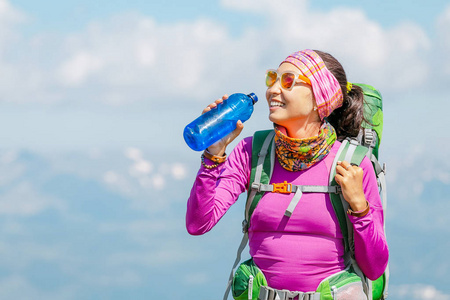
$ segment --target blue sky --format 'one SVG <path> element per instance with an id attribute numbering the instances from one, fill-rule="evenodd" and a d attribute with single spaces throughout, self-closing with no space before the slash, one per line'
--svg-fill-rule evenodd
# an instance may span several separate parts
<path id="1" fill-rule="evenodd" d="M 447 88 L 450 82 L 450 5 L 445 1 L 386 1 L 381 3 L 364 1 L 225 0 L 219 1 L 104 1 L 71 0 L 61 1 L 0 0 L 0 233 L 0 299 L 217 299 L 221 297 L 240 237 L 243 201 L 238 201 L 211 232 L 201 237 L 189 236 L 184 227 L 186 200 L 200 161 L 200 154 L 189 149 L 182 139 L 182 128 L 200 113 L 204 106 L 225 93 L 254 92 L 264 100 L 263 74 L 292 52 L 306 48 L 320 49 L 331 53 L 343 63 L 350 81 L 369 83 L 379 88 L 384 98 L 385 125 L 380 158 L 388 164 L 388 192 L 387 233 L 391 254 L 391 277 L 390 299 L 450 299 L 449 276 L 450 219 L 444 212 L 449 211 L 450 165 L 444 158 L 450 142 L 446 112 L 450 110 Z M 253 131 L 268 127 L 266 102 L 259 101 L 252 117 L 245 125 L 243 136 L 251 135 Z"/>

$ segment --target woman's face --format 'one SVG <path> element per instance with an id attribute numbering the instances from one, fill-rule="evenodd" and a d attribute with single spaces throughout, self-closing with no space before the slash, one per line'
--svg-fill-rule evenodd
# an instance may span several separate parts
<path id="1" fill-rule="evenodd" d="M 315 102 L 313 91 L 311 86 L 305 83 L 298 81 L 290 91 L 282 88 L 278 79 L 274 85 L 268 88 L 266 92 L 266 97 L 269 107 L 269 119 L 274 123 L 289 129 L 293 129 L 301 124 L 304 124 L 309 121 L 314 122 L 320 121 L 318 112 L 314 110 Z M 289 71 L 293 72 L 296 74 L 301 74 L 300 69 L 289 63 L 282 63 L 277 70 L 279 74 Z"/>

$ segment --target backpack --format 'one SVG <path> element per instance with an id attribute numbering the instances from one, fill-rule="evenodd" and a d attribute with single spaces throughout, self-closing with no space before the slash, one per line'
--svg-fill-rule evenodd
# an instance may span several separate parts
<path id="1" fill-rule="evenodd" d="M 383 123 L 382 98 L 380 92 L 371 86 L 363 84 L 355 84 L 362 88 L 364 95 L 364 116 L 370 123 L 362 122 L 360 132 L 356 138 L 347 138 L 343 140 L 332 165 L 329 177 L 329 186 L 294 186 L 286 182 L 269 185 L 275 159 L 275 152 L 273 140 L 274 130 L 256 131 L 253 137 L 252 150 L 252 165 L 249 188 L 245 210 L 245 218 L 242 224 L 244 235 L 238 250 L 236 259 L 233 266 L 224 298 L 226 300 L 230 289 L 233 288 L 233 298 L 238 299 L 255 299 L 258 295 L 260 286 L 254 284 L 254 278 L 261 278 L 262 272 L 249 260 L 240 265 L 238 271 L 234 272 L 241 259 L 241 254 L 248 241 L 248 230 L 251 216 L 259 201 L 266 191 L 285 193 L 295 193 L 285 213 L 289 218 L 301 197 L 302 193 L 319 192 L 329 193 L 333 208 L 336 214 L 344 238 L 345 256 L 346 265 L 362 279 L 364 292 L 370 300 L 386 299 L 389 276 L 389 266 L 384 274 L 374 281 L 369 280 L 359 268 L 354 257 L 353 227 L 347 216 L 346 212 L 349 206 L 343 197 L 339 186 L 334 179 L 336 172 L 337 161 L 346 161 L 359 166 L 366 155 L 371 161 L 375 171 L 384 213 L 387 205 L 386 192 L 385 165 L 381 166 L 378 160 L 379 147 L 382 135 Z M 262 286 L 267 285 L 266 281 L 261 279 L 257 282 L 262 282 Z M 253 265 L 250 270 L 247 265 Z"/>

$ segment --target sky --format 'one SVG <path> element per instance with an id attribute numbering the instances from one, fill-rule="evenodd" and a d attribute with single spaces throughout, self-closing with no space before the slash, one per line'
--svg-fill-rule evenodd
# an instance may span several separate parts
<path id="1" fill-rule="evenodd" d="M 68 0 L 62 1 L 0 0 L 0 190 L 0 298 L 7 299 L 221 299 L 241 236 L 240 226 L 243 216 L 243 198 L 237 202 L 211 232 L 199 237 L 189 236 L 185 228 L 186 201 L 200 162 L 200 153 L 188 149 L 182 138 L 183 127 L 199 115 L 206 105 L 225 94 L 255 92 L 260 99 L 250 120 L 246 122 L 242 137 L 250 135 L 256 130 L 270 128 L 263 79 L 265 69 L 274 68 L 290 53 L 306 48 L 323 50 L 332 54 L 342 63 L 350 81 L 372 84 L 383 94 L 384 126 L 379 159 L 387 165 L 388 197 L 386 227 L 390 253 L 390 299 L 450 299 L 448 280 L 450 276 L 450 224 L 448 195 L 450 191 L 450 163 L 445 160 L 445 151 L 450 145 L 450 135 L 445 111 L 450 110 L 447 88 L 450 83 L 450 4 L 445 1 L 399 1 L 255 0 L 187 1 L 101 0 Z"/>

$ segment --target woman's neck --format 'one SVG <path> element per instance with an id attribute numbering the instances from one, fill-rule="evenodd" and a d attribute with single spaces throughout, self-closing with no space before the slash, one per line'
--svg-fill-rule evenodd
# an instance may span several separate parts
<path id="1" fill-rule="evenodd" d="M 286 127 L 287 135 L 292 138 L 299 139 L 303 139 L 318 136 L 322 125 L 321 121 L 308 121 L 301 124 L 297 123 L 296 126 L 290 126 Z"/>

